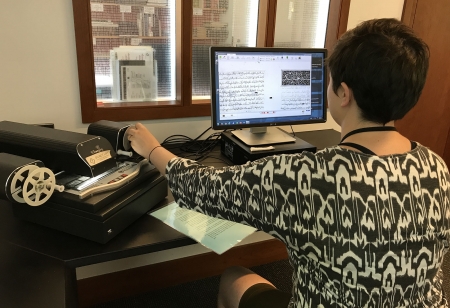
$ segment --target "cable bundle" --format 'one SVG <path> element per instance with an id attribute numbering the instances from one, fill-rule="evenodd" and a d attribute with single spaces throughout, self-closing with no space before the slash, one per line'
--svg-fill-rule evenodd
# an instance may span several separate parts
<path id="1" fill-rule="evenodd" d="M 211 126 L 202 133 L 194 139 L 184 135 L 174 135 L 170 136 L 164 140 L 161 144 L 164 147 L 180 157 L 187 158 L 201 162 L 203 160 L 207 158 L 214 158 L 222 161 L 229 165 L 229 162 L 225 161 L 219 156 L 215 156 L 209 155 L 214 148 L 219 144 L 221 132 L 212 133 L 205 139 L 199 140 L 203 135 L 211 129 Z"/>

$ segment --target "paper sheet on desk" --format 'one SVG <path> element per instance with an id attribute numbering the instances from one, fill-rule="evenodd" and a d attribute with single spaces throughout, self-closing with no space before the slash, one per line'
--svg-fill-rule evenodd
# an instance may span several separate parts
<path id="1" fill-rule="evenodd" d="M 160 220 L 178 231 L 190 237 L 206 247 L 212 250 L 218 254 L 221 254 L 237 244 L 246 237 L 256 231 L 255 228 L 241 224 L 225 220 L 211 217 L 197 212 L 179 207 L 177 203 L 173 202 L 168 205 L 160 209 L 149 214 Z"/>

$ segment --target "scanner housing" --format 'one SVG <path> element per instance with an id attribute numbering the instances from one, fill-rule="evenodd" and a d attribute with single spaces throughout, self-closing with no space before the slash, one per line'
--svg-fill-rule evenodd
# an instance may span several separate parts
<path id="1" fill-rule="evenodd" d="M 114 132 L 108 129 L 97 129 L 106 123 L 96 123 L 91 131 L 99 133 L 105 132 L 106 136 L 77 133 L 3 120 L 0 124 L 0 154 L 0 170 L 12 172 L 28 164 L 36 164 L 50 169 L 55 174 L 56 184 L 65 186 L 64 192 L 54 191 L 49 200 L 39 206 L 31 206 L 25 203 L 15 202 L 9 197 L 7 189 L 1 191 L 0 197 L 10 201 L 15 216 L 20 219 L 35 223 L 103 244 L 109 241 L 123 230 L 166 198 L 168 193 L 167 180 L 146 160 L 136 156 L 130 157 L 117 156 L 115 149 L 108 140 Z M 7 188 L 12 176 L 3 173 L 0 179 L 0 185 Z M 116 128 L 124 137 L 121 125 L 109 122 L 105 124 Z M 121 144 L 118 140 L 114 147 Z M 13 161 L 8 157 L 14 157 Z"/>
<path id="2" fill-rule="evenodd" d="M 39 160 L 43 162 L 47 168 L 54 170 L 55 172 L 63 170 L 91 177 L 99 175 L 116 166 L 116 153 L 109 142 L 104 137 L 66 131 L 44 127 L 13 122 L 3 121 L 0 124 L 0 152 L 8 153 Z"/>

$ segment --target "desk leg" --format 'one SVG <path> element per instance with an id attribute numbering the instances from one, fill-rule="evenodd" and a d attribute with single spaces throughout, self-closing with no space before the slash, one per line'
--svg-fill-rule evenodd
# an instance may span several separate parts
<path id="1" fill-rule="evenodd" d="M 77 299 L 75 269 L 67 268 L 62 261 L 11 244 L 6 242 L 0 241 L 0 307 L 45 308 L 78 307 Z"/>
<path id="2" fill-rule="evenodd" d="M 66 307 L 70 308 L 74 308 L 79 306 L 78 297 L 77 282 L 76 273 L 76 269 L 74 268 L 70 268 L 66 266 L 65 268 L 64 266 L 65 274 L 65 299 Z"/>

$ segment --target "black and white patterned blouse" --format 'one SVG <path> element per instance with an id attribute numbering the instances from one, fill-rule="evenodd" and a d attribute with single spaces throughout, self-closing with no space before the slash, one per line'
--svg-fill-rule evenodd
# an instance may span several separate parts
<path id="1" fill-rule="evenodd" d="M 442 158 L 418 143 L 416 148 L 405 154 L 382 156 L 369 155 L 345 149 L 338 146 L 328 148 L 314 154 L 307 152 L 301 154 L 272 156 L 249 163 L 218 169 L 201 165 L 192 160 L 173 158 L 165 168 L 170 188 L 178 205 L 212 216 L 247 224 L 264 231 L 286 243 L 291 265 L 294 269 L 293 278 L 293 296 L 290 307 L 447 307 L 447 302 L 443 294 L 441 265 L 450 241 L 450 178 L 448 170 Z"/>

